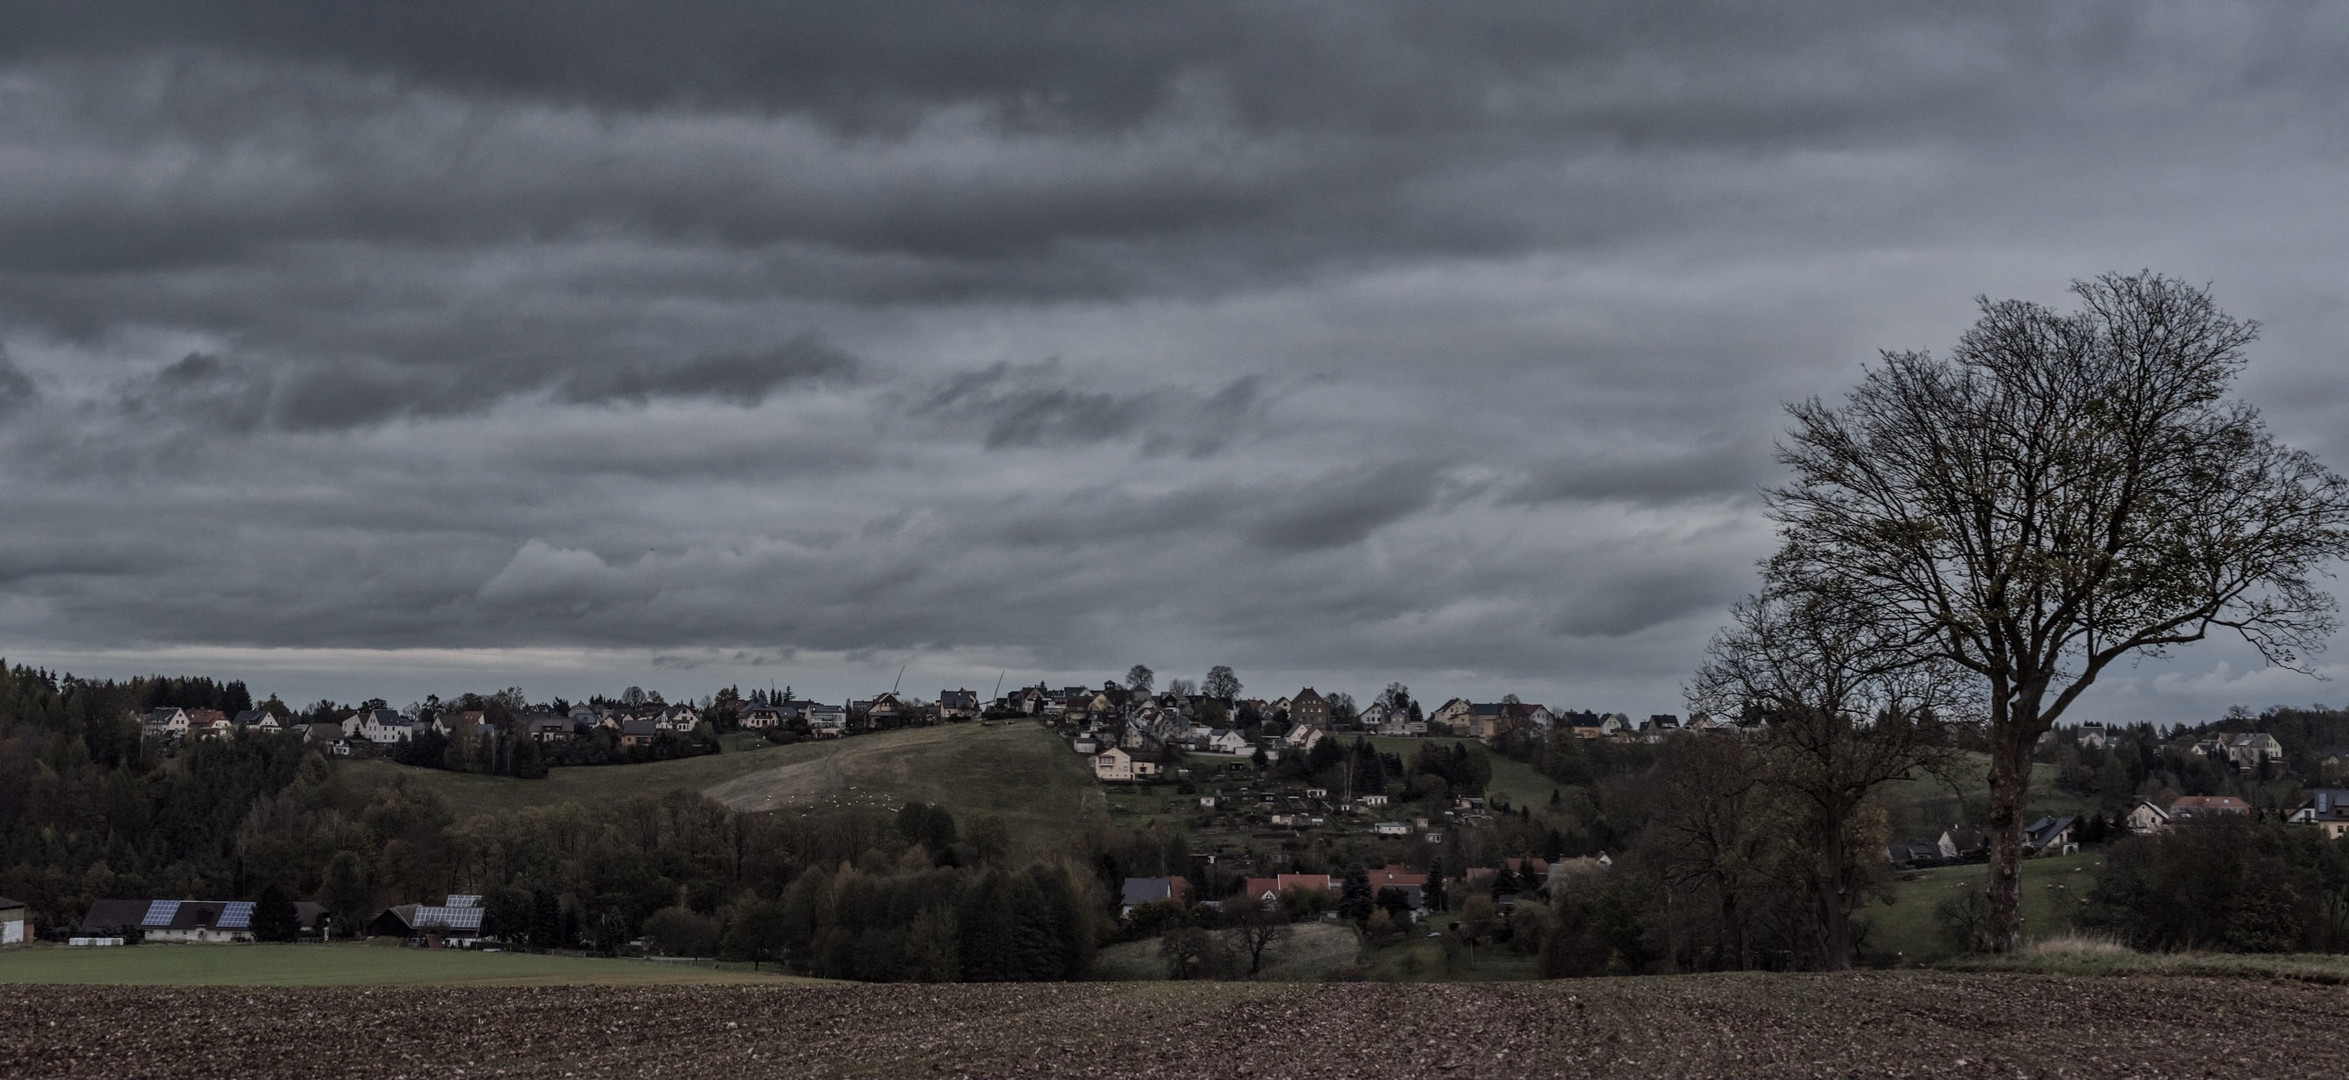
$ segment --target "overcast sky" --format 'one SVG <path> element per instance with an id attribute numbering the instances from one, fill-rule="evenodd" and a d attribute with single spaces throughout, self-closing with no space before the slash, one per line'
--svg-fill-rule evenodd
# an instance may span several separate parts
<path id="1" fill-rule="evenodd" d="M 1759 502 L 1788 399 L 1841 395 L 1880 349 L 1947 349 L 1985 294 L 2064 305 L 2070 279 L 2147 267 L 2211 286 L 2226 310 L 2265 325 L 2240 388 L 2284 439 L 2348 467 L 2349 9 L 2337 4 L 1681 5 L 1234 4 L 215 3 L 0 3 L 0 656 L 93 674 L 216 673 L 299 702 L 522 686 L 535 700 L 643 685 L 677 696 L 772 682 L 833 698 L 906 688 L 1101 681 L 1143 661 L 1171 678 L 1230 663 L 1253 694 L 1409 683 L 1423 700 L 1516 693 L 1554 706 L 1673 713 L 1700 648 L 1774 542 Z M 2266 670 L 2241 646 L 2209 645 L 2106 677 L 2081 718 L 2206 720 L 2226 706 L 2349 700 L 2341 685 Z"/>

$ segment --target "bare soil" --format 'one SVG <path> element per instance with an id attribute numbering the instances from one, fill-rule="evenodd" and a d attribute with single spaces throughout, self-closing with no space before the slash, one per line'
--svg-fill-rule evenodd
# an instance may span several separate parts
<path id="1" fill-rule="evenodd" d="M 2337 1075 L 2349 987 L 2256 979 L 1889 972 L 1830 976 L 1719 976 L 1512 984 L 1064 984 L 1060 985 L 326 988 L 0 987 L 0 1075 L 12 1077 L 1019 1077 L 1848 1077 L 2160 1077 Z"/>

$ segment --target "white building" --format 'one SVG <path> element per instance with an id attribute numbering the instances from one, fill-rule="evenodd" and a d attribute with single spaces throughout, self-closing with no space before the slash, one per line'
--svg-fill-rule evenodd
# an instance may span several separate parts
<path id="1" fill-rule="evenodd" d="M 1112 747 L 1092 757 L 1091 762 L 1097 779 L 1104 781 L 1132 781 L 1135 775 L 1133 758 L 1123 749 Z"/>

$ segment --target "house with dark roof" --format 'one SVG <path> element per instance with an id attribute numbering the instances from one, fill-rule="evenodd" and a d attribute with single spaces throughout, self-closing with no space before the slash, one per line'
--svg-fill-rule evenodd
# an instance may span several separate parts
<path id="1" fill-rule="evenodd" d="M 977 717 L 980 713 L 980 705 L 977 693 L 966 689 L 940 690 L 937 707 L 940 718 L 944 720 L 969 719 Z"/>
<path id="2" fill-rule="evenodd" d="M 621 722 L 619 727 L 618 744 L 624 747 L 649 746 L 657 739 L 662 732 L 658 722 L 652 719 L 629 719 Z"/>
<path id="3" fill-rule="evenodd" d="M 110 936 L 137 936 L 148 942 L 185 943 L 253 942 L 252 922 L 255 904 L 247 901 L 144 900 L 106 899 L 94 901 L 79 927 L 87 934 Z M 313 931 L 326 911 L 317 903 L 297 902 L 296 913 L 303 932 Z"/>
<path id="4" fill-rule="evenodd" d="M 2064 853 L 2076 849 L 2075 838 L 2076 818 L 2069 816 L 2042 816 L 2025 827 L 2020 846 L 2024 852 L 2053 852 Z"/>
<path id="5" fill-rule="evenodd" d="M 400 937 L 422 941 L 432 947 L 471 947 L 484 937 L 483 921 L 485 912 L 479 895 L 450 895 L 442 905 L 404 904 L 388 908 L 367 924 L 366 932 L 372 936 Z"/>
<path id="6" fill-rule="evenodd" d="M 1962 861 L 1986 857 L 1989 849 L 1989 835 L 1981 829 L 1969 826 L 1953 826 L 1942 833 L 1937 841 L 1937 847 L 1945 861 Z"/>
<path id="7" fill-rule="evenodd" d="M 2311 826 L 2321 829 L 2328 840 L 2335 840 L 2349 833 L 2349 789 L 2335 788 L 2320 788 L 2311 792 L 2309 801 L 2291 811 L 2286 818 L 2288 823 Z"/>
<path id="8" fill-rule="evenodd" d="M 2183 796 L 2173 801 L 2167 813 L 2171 821 L 2206 819 L 2222 815 L 2248 816 L 2251 812 L 2251 806 L 2238 796 Z"/>
<path id="9" fill-rule="evenodd" d="M 1129 917 L 1134 909 L 1145 904 L 1170 900 L 1179 903 L 1186 901 L 1190 891 L 1189 879 L 1178 877 L 1154 877 L 1150 878 L 1128 877 L 1122 883 L 1120 918 Z"/>
<path id="10" fill-rule="evenodd" d="M 1941 851 L 1937 843 L 1924 841 L 1893 841 L 1887 844 L 1887 857 L 1890 864 L 1897 868 L 1915 868 L 1937 866 L 1942 863 Z"/>
<path id="11" fill-rule="evenodd" d="M 1332 722 L 1332 714 L 1326 699 L 1311 687 L 1306 687 L 1290 700 L 1288 708 L 1292 723 L 1326 730 Z"/>
<path id="12" fill-rule="evenodd" d="M 371 709 L 352 713 L 342 721 L 346 738 L 359 738 L 370 742 L 382 744 L 408 741 L 417 733 L 418 725 L 395 711 L 387 709 Z"/>

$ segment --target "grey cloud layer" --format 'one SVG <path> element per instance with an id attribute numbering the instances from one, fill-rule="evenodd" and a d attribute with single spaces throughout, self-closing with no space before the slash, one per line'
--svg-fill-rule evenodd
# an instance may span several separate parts
<path id="1" fill-rule="evenodd" d="M 1376 685 L 1405 672 L 1492 687 L 1634 687 L 1660 710 L 1770 538 L 1757 509 L 1783 400 L 1839 392 L 1877 348 L 1945 348 L 1983 293 L 2055 300 L 2067 278 L 2143 265 L 2215 283 L 2228 308 L 2270 325 L 2249 382 L 2283 434 L 2340 464 L 2338 340 L 2349 332 L 2339 172 L 2349 17 L 2326 5 L 1563 5 L 959 4 L 0 4 L 0 652 L 69 645 L 639 650 L 665 665 L 973 649 L 1050 673 L 1232 662 Z"/>

